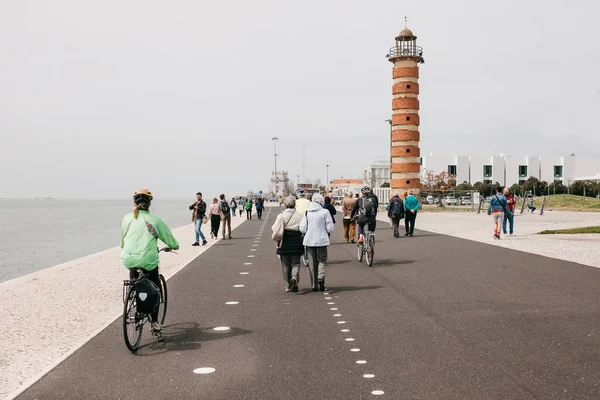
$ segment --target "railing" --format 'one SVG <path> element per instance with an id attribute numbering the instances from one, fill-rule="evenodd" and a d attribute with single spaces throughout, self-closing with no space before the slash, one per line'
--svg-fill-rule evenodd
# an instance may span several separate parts
<path id="1" fill-rule="evenodd" d="M 423 54 L 423 50 L 421 46 L 417 46 L 399 47 L 395 46 L 389 49 L 388 58 L 399 57 L 418 57 L 422 58 Z"/>

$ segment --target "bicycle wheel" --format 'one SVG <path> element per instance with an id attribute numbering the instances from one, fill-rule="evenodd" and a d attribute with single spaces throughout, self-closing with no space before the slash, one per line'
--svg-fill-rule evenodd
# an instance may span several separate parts
<path id="1" fill-rule="evenodd" d="M 368 266 L 372 266 L 373 262 L 374 252 L 374 239 L 372 235 L 369 235 L 368 241 L 368 245 L 366 253 L 366 261 L 368 265 Z"/>
<path id="2" fill-rule="evenodd" d="M 362 262 L 364 253 L 364 243 L 362 242 L 360 243 L 358 243 L 357 247 L 358 261 L 361 262 Z"/>
<path id="3" fill-rule="evenodd" d="M 165 320 L 166 316 L 168 301 L 168 297 L 167 286 L 166 281 L 163 275 L 159 275 L 160 287 L 159 286 L 160 294 L 158 308 L 158 315 L 157 319 L 160 324 L 163 325 Z"/>
<path id="4" fill-rule="evenodd" d="M 136 317 L 136 310 L 135 299 L 136 295 L 135 288 L 132 286 L 128 289 L 124 304 L 123 321 L 123 330 L 125 343 L 128 349 L 133 352 L 137 350 L 141 340 L 143 329 L 143 320 L 139 320 Z"/>

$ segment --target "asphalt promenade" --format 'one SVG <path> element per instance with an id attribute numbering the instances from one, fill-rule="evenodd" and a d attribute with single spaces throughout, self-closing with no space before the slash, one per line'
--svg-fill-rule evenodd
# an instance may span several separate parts
<path id="1" fill-rule="evenodd" d="M 134 355 L 124 345 L 120 318 L 18 397 L 22 399 L 347 399 L 600 399 L 600 270 L 589 267 L 448 236 L 419 231 L 411 238 L 394 239 L 386 223 L 378 224 L 374 267 L 356 261 L 356 247 L 342 242 L 341 224 L 337 224 L 330 252 L 326 294 L 310 292 L 308 270 L 301 270 L 300 293 L 284 293 L 280 267 L 269 232 L 278 210 L 272 207 L 265 212 L 265 221 L 248 221 L 235 230 L 234 240 L 220 241 L 168 281 L 169 303 L 163 342 L 159 343 L 146 332 L 140 350 Z M 215 368 L 213 373 L 199 374 L 203 368 Z"/>

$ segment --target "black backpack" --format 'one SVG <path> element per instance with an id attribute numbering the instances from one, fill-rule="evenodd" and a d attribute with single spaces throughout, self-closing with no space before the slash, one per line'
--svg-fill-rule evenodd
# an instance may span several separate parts
<path id="1" fill-rule="evenodd" d="M 136 306 L 137 312 L 148 314 L 155 310 L 156 306 L 158 305 L 159 295 L 159 289 L 156 284 L 146 277 L 144 277 L 135 284 L 136 298 Z"/>
<path id="2" fill-rule="evenodd" d="M 221 206 L 221 210 L 224 215 L 226 215 L 230 214 L 230 208 L 226 201 L 222 201 Z"/>
<path id="3" fill-rule="evenodd" d="M 362 214 L 366 216 L 372 216 L 376 213 L 374 212 L 375 208 L 375 204 L 373 199 L 370 195 L 369 197 L 364 197 L 362 200 L 362 204 L 361 211 L 362 209 Z"/>

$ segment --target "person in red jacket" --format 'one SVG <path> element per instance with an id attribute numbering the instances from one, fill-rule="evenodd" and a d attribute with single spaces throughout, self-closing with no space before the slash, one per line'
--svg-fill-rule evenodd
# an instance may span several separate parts
<path id="1" fill-rule="evenodd" d="M 510 232 L 509 236 L 513 237 L 514 219 L 515 200 L 514 195 L 510 194 L 509 188 L 505 187 L 503 193 L 507 199 L 509 212 L 505 213 L 502 225 L 503 233 L 507 237 L 507 220 L 509 224 L 509 232 Z"/>

